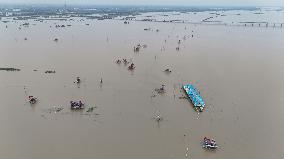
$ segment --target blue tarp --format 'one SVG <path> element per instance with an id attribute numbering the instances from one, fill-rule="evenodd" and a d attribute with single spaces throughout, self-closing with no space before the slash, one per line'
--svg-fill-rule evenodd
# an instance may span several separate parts
<path id="1" fill-rule="evenodd" d="M 197 107 L 203 107 L 201 108 L 205 107 L 205 104 L 202 98 L 199 93 L 193 85 L 189 84 L 185 85 L 183 87 L 186 92 L 188 96 L 191 100 L 194 106 Z"/>

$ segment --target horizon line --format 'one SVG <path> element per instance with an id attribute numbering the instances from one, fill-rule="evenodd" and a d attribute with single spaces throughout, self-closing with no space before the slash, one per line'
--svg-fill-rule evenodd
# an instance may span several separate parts
<path id="1" fill-rule="evenodd" d="M 139 7 L 143 6 L 144 7 L 149 7 L 153 6 L 160 7 L 233 7 L 231 8 L 238 7 L 272 7 L 283 8 L 284 6 L 274 5 L 262 5 L 244 4 L 233 5 L 223 4 L 218 4 L 220 5 L 212 4 L 184 4 L 186 5 L 180 4 L 129 4 L 118 4 L 114 3 L 112 4 L 94 3 L 81 3 L 83 4 L 77 3 L 51 3 L 47 2 L 33 3 L 23 3 L 19 2 L 13 3 L 15 2 L 0 2 L 0 6 L 3 5 L 20 5 L 24 6 L 35 5 L 52 5 L 56 6 L 61 5 L 66 5 L 64 4 L 75 6 L 83 6 L 87 5 L 98 6 L 131 6 L 135 7 L 135 6 Z"/>

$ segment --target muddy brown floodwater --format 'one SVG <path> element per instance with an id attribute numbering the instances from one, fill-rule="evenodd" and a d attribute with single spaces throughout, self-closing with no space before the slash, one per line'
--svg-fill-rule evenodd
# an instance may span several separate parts
<path id="1" fill-rule="evenodd" d="M 167 23 L 131 22 L 126 26 L 123 21 L 111 20 L 98 21 L 94 20 L 85 20 L 86 25 L 76 21 L 69 22 L 49 21 L 41 23 L 29 20 L 32 25 L 18 30 L 18 23 L 0 23 L 0 67 L 12 67 L 22 69 L 17 72 L 0 71 L 0 158 L 11 159 L 68 159 L 73 158 L 128 159 L 132 158 L 139 159 L 180 159 L 184 158 L 201 159 L 216 159 L 223 158 L 238 159 L 242 158 L 259 159 L 277 159 L 284 158 L 284 129 L 282 121 L 284 121 L 284 61 L 283 28 L 230 27 L 226 26 L 173 24 Z M 180 88 L 185 83 L 192 83 L 198 88 L 206 103 L 205 111 L 199 114 L 195 112 L 190 102 L 179 98 L 184 95 Z M 202 149 L 201 142 L 204 136 L 213 137 L 219 143 L 219 149 L 213 152 Z M 69 101 L 82 99 L 88 107 L 95 107 L 92 112 L 70 110 Z M 119 65 L 114 62 L 119 58 L 126 58 L 133 61 L 136 67 L 134 71 L 129 71 L 123 63 Z M 27 100 L 27 95 L 34 95 L 40 100 L 32 107 Z M 163 95 L 155 93 L 155 88 L 159 88 L 164 83 L 166 91 Z M 148 45 L 137 53 L 132 52 L 136 44 Z M 55 28 L 55 24 L 72 24 L 71 27 Z M 153 117 L 158 114 L 164 119 L 157 123 Z M 78 75 L 82 82 L 78 85 L 73 83 Z M 154 28 L 160 31 L 144 31 L 144 28 Z M 45 74 L 46 70 L 55 70 L 57 73 Z M 54 107 L 64 108 L 60 111 L 52 111 Z M 164 72 L 168 67 L 172 73 Z M 58 42 L 53 41 L 58 37 Z M 102 77 L 103 83 L 99 84 Z M 179 45 L 179 51 L 175 50 Z"/>

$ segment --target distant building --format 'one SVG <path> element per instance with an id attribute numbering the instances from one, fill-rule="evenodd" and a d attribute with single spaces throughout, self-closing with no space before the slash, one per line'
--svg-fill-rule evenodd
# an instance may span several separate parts
<path id="1" fill-rule="evenodd" d="M 13 12 L 21 12 L 21 9 L 12 9 Z"/>
<path id="2" fill-rule="evenodd" d="M 6 17 L 11 16 L 14 14 L 11 12 L 6 12 L 5 15 Z"/>

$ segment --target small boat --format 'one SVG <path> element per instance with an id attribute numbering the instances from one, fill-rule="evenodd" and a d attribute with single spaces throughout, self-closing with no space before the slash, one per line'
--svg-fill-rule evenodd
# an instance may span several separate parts
<path id="1" fill-rule="evenodd" d="M 202 112 L 205 106 L 205 104 L 202 98 L 199 93 L 196 89 L 192 84 L 186 84 L 188 85 L 184 85 L 183 88 L 185 91 L 187 95 L 190 99 L 193 104 L 196 111 L 201 112 Z"/>
<path id="2" fill-rule="evenodd" d="M 84 109 L 85 108 L 85 104 L 80 101 L 70 101 L 71 109 L 73 110 L 77 110 Z"/>
<path id="3" fill-rule="evenodd" d="M 217 149 L 218 147 L 216 141 L 213 139 L 209 139 L 211 138 L 204 137 L 203 142 L 203 148 L 210 149 Z"/>
<path id="4" fill-rule="evenodd" d="M 30 104 L 35 104 L 37 102 L 37 98 L 33 96 L 29 96 L 28 99 Z"/>

